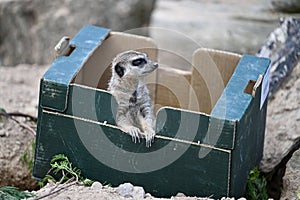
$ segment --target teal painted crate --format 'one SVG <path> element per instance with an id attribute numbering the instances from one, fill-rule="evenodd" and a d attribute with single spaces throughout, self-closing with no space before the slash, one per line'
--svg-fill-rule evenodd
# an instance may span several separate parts
<path id="1" fill-rule="evenodd" d="M 242 197 L 245 191 L 247 176 L 250 169 L 258 165 L 262 156 L 267 105 L 265 99 L 268 89 L 268 72 L 269 60 L 248 55 L 240 55 L 205 49 L 199 49 L 194 53 L 192 70 L 187 72 L 159 67 L 156 73 L 148 78 L 149 87 L 152 92 L 152 98 L 156 105 L 157 115 L 155 140 L 151 148 L 146 148 L 144 141 L 136 144 L 131 142 L 131 137 L 120 130 L 115 124 L 116 102 L 110 93 L 105 90 L 110 73 L 110 61 L 117 53 L 131 49 L 147 52 L 152 59 L 156 59 L 158 51 L 153 41 L 149 38 L 121 33 L 94 26 L 85 26 L 71 41 L 72 51 L 69 56 L 58 56 L 41 80 L 39 110 L 33 176 L 41 180 L 50 168 L 50 160 L 54 155 L 62 153 L 68 156 L 72 163 L 82 171 L 83 176 L 115 186 L 125 182 L 143 186 L 146 191 L 156 196 L 167 197 L 181 192 L 190 196 L 212 196 L 216 198 L 223 196 Z"/>

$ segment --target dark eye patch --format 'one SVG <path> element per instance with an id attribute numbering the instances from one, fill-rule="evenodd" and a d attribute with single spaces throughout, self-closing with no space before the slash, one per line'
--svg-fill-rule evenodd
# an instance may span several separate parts
<path id="1" fill-rule="evenodd" d="M 120 78 L 123 77 L 123 76 L 125 72 L 125 68 L 120 65 L 122 64 L 118 63 L 115 65 L 115 71 L 119 76 Z"/>
<path id="2" fill-rule="evenodd" d="M 132 63 L 133 66 L 141 66 L 147 63 L 147 61 L 143 58 L 140 58 L 133 60 Z"/>

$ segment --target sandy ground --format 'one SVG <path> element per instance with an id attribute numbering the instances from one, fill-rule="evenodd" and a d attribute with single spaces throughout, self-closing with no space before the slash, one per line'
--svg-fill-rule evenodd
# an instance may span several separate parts
<path id="1" fill-rule="evenodd" d="M 120 195 L 119 196 L 118 188 L 113 188 L 108 186 L 100 187 L 89 187 L 74 185 L 69 187 L 68 187 L 62 192 L 61 192 L 42 199 L 48 200 L 61 199 L 69 199 L 84 200 L 89 199 L 106 200 L 111 199 L 118 200 L 133 199 L 140 200 L 138 199 L 152 200 L 163 200 L 163 199 L 167 200 L 169 198 L 156 198 L 152 196 L 149 193 L 145 194 L 144 198 L 136 196 L 132 197 L 124 197 Z M 212 200 L 214 199 L 208 198 L 190 197 L 186 197 L 184 194 L 180 193 L 176 196 L 169 199 L 176 200 Z M 48 194 L 54 187 L 55 189 L 55 185 L 47 185 L 42 189 L 35 194 L 39 196 Z M 65 185 L 60 185 L 61 188 Z M 225 198 L 221 200 L 228 200 Z"/>
<path id="2" fill-rule="evenodd" d="M 0 79 L 1 83 L 0 88 L 0 107 L 4 108 L 8 112 L 13 112 L 17 111 L 22 112 L 36 116 L 37 116 L 38 95 L 39 89 L 39 81 L 43 74 L 48 68 L 49 66 L 24 65 L 23 65 L 20 65 L 12 67 L 0 67 Z"/>
<path id="3" fill-rule="evenodd" d="M 37 188 L 37 183 L 32 179 L 27 165 L 22 163 L 20 159 L 27 148 L 31 149 L 30 146 L 31 142 L 34 141 L 35 137 L 30 131 L 22 127 L 13 120 L 2 117 L 0 120 L 0 169 L 1 167 L 0 176 L 0 186 L 11 185 L 15 185 L 21 189 L 30 189 Z M 0 108 L 6 109 L 6 112 L 20 112 L 32 115 L 33 116 L 37 116 L 38 95 L 39 87 L 39 79 L 47 68 L 47 67 L 20 65 L 15 67 L 0 67 Z M 35 125 L 24 120 L 24 118 L 18 118 L 20 122 L 32 127 L 34 129 Z"/>

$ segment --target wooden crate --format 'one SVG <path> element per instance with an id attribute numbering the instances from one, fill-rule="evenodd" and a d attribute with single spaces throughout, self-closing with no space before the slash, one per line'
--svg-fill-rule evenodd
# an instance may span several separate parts
<path id="1" fill-rule="evenodd" d="M 258 165 L 262 156 L 267 105 L 265 98 L 268 91 L 268 73 L 269 60 L 248 55 L 241 55 L 206 49 L 199 49 L 194 54 L 190 71 L 184 71 L 161 67 L 147 79 L 157 112 L 156 133 L 155 141 L 151 148 L 146 148 L 144 141 L 136 144 L 131 142 L 131 137 L 120 130 L 115 124 L 116 101 L 106 89 L 110 74 L 110 62 L 117 53 L 131 49 L 147 52 L 154 61 L 158 53 L 154 41 L 149 38 L 117 32 L 94 26 L 85 26 L 71 41 L 71 45 L 75 47 L 69 56 L 59 56 L 41 79 L 39 109 L 35 156 L 33 174 L 36 179 L 43 179 L 50 167 L 50 160 L 54 155 L 62 153 L 69 157 L 74 166 L 82 170 L 83 176 L 115 186 L 124 182 L 130 182 L 144 187 L 146 191 L 156 196 L 168 197 L 179 192 L 192 196 L 212 196 L 216 198 L 223 196 L 242 197 L 245 191 L 247 176 L 250 169 Z"/>

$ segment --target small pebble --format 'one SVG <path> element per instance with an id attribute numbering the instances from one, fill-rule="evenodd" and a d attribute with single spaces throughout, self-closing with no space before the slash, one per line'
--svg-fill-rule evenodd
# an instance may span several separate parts
<path id="1" fill-rule="evenodd" d="M 132 194 L 133 199 L 144 199 L 145 197 L 145 192 L 143 188 L 144 187 L 140 187 L 136 186 L 135 185 L 134 190 Z"/>
<path id="2" fill-rule="evenodd" d="M 103 187 L 101 183 L 96 181 L 97 182 L 95 182 L 91 185 L 91 189 L 94 190 L 101 190 Z"/>
<path id="3" fill-rule="evenodd" d="M 184 193 L 177 193 L 176 197 L 186 197 Z"/>
<path id="4" fill-rule="evenodd" d="M 118 186 L 118 194 L 121 196 L 126 198 L 127 197 L 134 197 L 132 196 L 133 194 L 134 188 L 132 184 L 130 183 L 125 183 Z"/>
<path id="5" fill-rule="evenodd" d="M 6 133 L 4 129 L 0 129 L 0 137 L 5 137 L 6 135 Z"/>
<path id="6" fill-rule="evenodd" d="M 144 197 L 145 198 L 151 198 L 153 196 L 149 193 L 146 193 Z"/>

